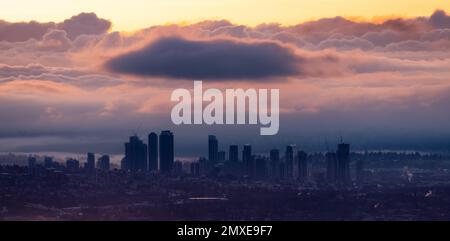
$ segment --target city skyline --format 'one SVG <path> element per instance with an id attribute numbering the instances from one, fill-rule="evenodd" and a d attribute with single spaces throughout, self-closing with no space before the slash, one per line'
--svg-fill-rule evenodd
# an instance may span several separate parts
<path id="1" fill-rule="evenodd" d="M 159 170 L 160 166 L 159 162 L 160 158 L 161 148 L 166 148 L 160 146 L 159 135 L 152 131 L 148 135 L 147 143 L 137 134 L 130 135 L 128 142 L 124 142 L 124 147 L 121 154 L 102 152 L 92 152 L 92 150 L 85 150 L 85 152 L 74 155 L 68 153 L 56 156 L 60 160 L 84 160 L 82 164 L 86 164 L 88 169 L 96 166 L 95 161 L 95 156 L 99 154 L 102 156 L 112 154 L 110 155 L 120 156 L 122 161 L 129 155 L 132 160 L 129 166 L 124 166 L 124 169 L 131 169 L 134 171 L 145 170 L 149 171 L 154 170 Z M 174 154 L 173 160 L 197 160 L 200 158 L 205 158 L 215 163 L 226 161 L 234 162 L 235 161 L 244 161 L 254 155 L 253 154 L 262 156 L 266 155 L 267 157 L 272 156 L 271 152 L 274 150 L 280 151 L 277 148 L 285 147 L 282 145 L 275 145 L 263 152 L 252 152 L 252 144 L 233 142 L 229 145 L 223 144 L 219 144 L 219 138 L 215 135 L 210 135 L 207 135 L 207 148 L 202 146 L 203 151 L 198 153 L 194 156 L 186 158 L 174 156 L 176 153 L 175 148 L 171 149 Z M 35 156 L 55 158 L 56 153 L 35 152 L 37 153 L 28 153 L 30 157 Z M 321 151 L 312 151 L 312 153 L 325 153 L 329 152 L 329 143 L 326 141 Z M 173 138 L 170 145 L 175 144 L 173 132 L 169 130 L 162 130 L 161 134 L 165 135 L 168 134 Z M 297 147 L 297 144 L 292 143 L 285 146 L 291 150 L 291 156 Z M 339 140 L 336 144 L 338 146 L 344 142 L 341 136 Z M 13 152 L 5 152 L 5 154 L 16 154 Z M 369 151 L 367 150 L 356 150 L 359 151 Z M 79 157 L 86 155 L 86 158 Z M 115 163 L 120 165 L 120 162 Z"/>
<path id="2" fill-rule="evenodd" d="M 275 148 L 264 154 L 253 153 L 251 144 L 242 144 L 242 153 L 239 157 L 239 145 L 234 144 L 229 146 L 228 159 L 225 151 L 221 151 L 218 138 L 214 135 L 208 135 L 208 141 L 207 145 L 208 159 L 200 155 L 193 161 L 180 160 L 173 157 L 175 152 L 173 144 L 175 140 L 174 134 L 169 130 L 162 130 L 159 136 L 154 132 L 149 133 L 147 144 L 136 135 L 129 136 L 129 141 L 124 143 L 124 154 L 119 167 L 112 165 L 110 156 L 102 153 L 96 161 L 96 153 L 87 152 L 85 161 L 70 157 L 66 158 L 64 171 L 71 173 L 85 172 L 91 175 L 100 171 L 106 172 L 119 170 L 126 173 L 149 173 L 154 175 L 173 176 L 188 174 L 192 176 L 204 176 L 217 175 L 217 171 L 236 177 L 243 176 L 253 180 L 268 181 L 291 181 L 305 183 L 311 179 L 314 175 L 310 169 L 316 160 L 314 156 L 321 155 L 325 156 L 326 166 L 325 179 L 330 185 L 349 186 L 355 179 L 359 184 L 363 178 L 361 174 L 364 170 L 364 160 L 358 159 L 355 178 L 351 177 L 350 158 L 350 145 L 343 142 L 342 137 L 335 152 L 328 150 L 323 153 L 307 153 L 292 144 L 285 147 L 284 155 L 280 155 L 280 150 Z M 38 155 L 28 155 L 28 170 L 30 175 L 36 175 L 43 166 L 47 171 L 56 170 L 61 170 L 61 164 L 51 156 L 40 157 L 42 161 L 38 162 Z M 185 165 L 189 165 L 189 173 L 182 169 Z"/>
<path id="3" fill-rule="evenodd" d="M 141 230 L 148 234 L 179 239 L 245 239 L 274 238 L 288 229 L 298 236 L 297 228 L 284 227 L 283 221 L 385 221 L 410 220 L 419 221 L 450 220 L 450 59 L 450 0 L 133 0 L 123 1 L 89 0 L 1 0 L 0 5 L 0 220 L 80 221 L 163 221 L 168 230 L 160 229 L 156 222 Z"/>
<path id="4" fill-rule="evenodd" d="M 317 144 L 318 148 L 310 148 L 310 145 L 300 145 L 294 141 L 279 141 L 272 145 L 258 145 L 258 142 L 249 144 L 248 142 L 241 142 L 234 140 L 225 142 L 221 141 L 220 144 L 216 135 L 207 134 L 207 143 L 205 148 L 205 143 L 196 144 L 195 151 L 189 155 L 185 156 L 176 151 L 178 146 L 182 147 L 189 143 L 181 143 L 177 140 L 178 145 L 174 145 L 174 161 L 198 161 L 199 158 L 204 158 L 214 160 L 214 162 L 227 161 L 244 161 L 243 155 L 244 147 L 249 146 L 250 148 L 249 152 L 259 156 L 271 157 L 271 150 L 283 150 L 283 159 L 286 155 L 283 148 L 288 147 L 296 148 L 301 146 L 301 152 L 305 151 L 309 153 L 320 153 L 327 154 L 330 150 L 330 146 L 339 146 L 343 141 L 342 136 L 336 136 L 334 141 L 326 138 Z M 120 167 L 123 160 L 127 154 L 127 145 L 131 142 L 138 142 L 141 146 L 140 150 L 146 149 L 141 155 L 146 157 L 146 170 L 153 166 L 152 170 L 159 169 L 159 141 L 151 141 L 152 145 L 148 145 L 150 142 L 150 136 L 158 138 L 158 134 L 151 132 L 147 135 L 146 134 L 140 135 L 135 133 L 129 136 L 130 141 L 125 143 L 125 149 L 123 146 L 123 138 L 116 143 L 118 145 L 122 147 L 119 151 L 107 152 L 109 151 L 92 151 L 96 148 L 88 148 L 78 152 L 41 151 L 21 152 L 10 151 L 0 152 L 0 155 L 37 156 L 44 157 L 51 157 L 63 162 L 67 160 L 74 160 L 85 161 L 80 164 L 88 163 L 90 155 L 107 155 L 111 157 L 111 161 L 116 167 Z M 444 154 L 448 152 L 447 150 L 438 151 L 428 150 L 423 151 L 415 149 L 382 149 L 354 148 L 355 144 L 352 144 L 352 151 L 360 153 L 367 152 L 382 152 L 411 153 L 436 154 L 440 153 Z M 210 146 L 211 142 L 211 138 L 215 138 L 216 146 L 211 150 Z M 149 153 L 153 153 L 153 161 L 150 161 Z M 201 138 L 205 139 L 205 135 Z M 155 148 L 158 148 L 154 153 Z"/>
<path id="5" fill-rule="evenodd" d="M 450 155 L 432 154 L 383 152 L 371 152 L 359 153 L 351 152 L 349 144 L 341 143 L 326 153 L 307 153 L 291 144 L 282 149 L 270 149 L 270 157 L 253 155 L 250 145 L 242 145 L 242 161 L 211 161 L 203 158 L 191 163 L 174 162 L 171 173 L 110 168 L 109 156 L 87 153 L 87 159 L 97 159 L 96 167 L 92 168 L 90 162 L 82 163 L 75 159 L 68 159 L 64 165 L 49 157 L 29 157 L 27 166 L 0 164 L 0 188 L 5 197 L 1 199 L 2 211 L 1 220 L 191 220 L 267 220 L 448 220 L 449 211 L 445 208 L 449 199 L 447 183 Z M 131 148 L 138 155 L 143 152 L 142 141 L 131 135 L 126 149 Z M 161 131 L 162 136 L 175 136 L 169 131 Z M 205 142 L 210 139 L 219 142 L 220 138 L 205 137 Z M 205 149 L 209 149 L 209 143 L 205 143 Z"/>

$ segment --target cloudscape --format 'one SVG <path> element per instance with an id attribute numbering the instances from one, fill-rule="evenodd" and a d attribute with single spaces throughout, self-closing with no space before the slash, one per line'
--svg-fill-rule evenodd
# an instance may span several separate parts
<path id="1" fill-rule="evenodd" d="M 116 236 L 123 232 L 128 239 L 134 234 L 182 239 L 268 239 L 281 240 L 277 236 L 303 237 L 295 226 L 297 221 L 450 221 L 450 0 L 132 0 L 122 1 L 100 0 L 2 0 L 0 4 L 0 221 L 152 221 L 144 230 L 133 224 L 136 231 L 127 232 L 124 223 L 110 232 Z"/>
<path id="2" fill-rule="evenodd" d="M 117 31 L 109 18 L 93 12 L 83 12 L 57 22 L 0 20 L 0 151 L 9 152 L 58 151 L 83 153 L 87 149 L 97 152 L 122 153 L 124 137 L 135 133 L 144 134 L 152 130 L 171 129 L 177 134 L 176 156 L 193 156 L 202 152 L 207 134 L 214 133 L 222 137 L 223 143 L 258 143 L 258 148 L 264 150 L 278 144 L 298 143 L 308 150 L 323 150 L 325 138 L 335 141 L 341 136 L 352 142 L 355 149 L 447 150 L 450 146 L 450 115 L 448 108 L 450 101 L 450 17 L 447 9 L 436 9 L 427 16 L 389 17 L 374 21 L 342 16 L 327 17 L 295 23 L 266 23 L 248 25 L 223 19 L 204 20 L 189 23 L 153 25 L 134 31 Z M 178 87 L 192 88 L 192 80 L 202 80 L 206 88 L 280 88 L 280 130 L 277 136 L 260 137 L 256 126 L 176 126 L 170 123 L 170 92 Z"/>

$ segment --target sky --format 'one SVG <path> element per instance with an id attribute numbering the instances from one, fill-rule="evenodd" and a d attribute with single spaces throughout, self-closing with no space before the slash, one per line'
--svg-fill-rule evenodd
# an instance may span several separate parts
<path id="1" fill-rule="evenodd" d="M 70 16 L 83 12 L 94 12 L 112 21 L 114 30 L 125 31 L 131 31 L 150 26 L 169 23 L 192 22 L 215 19 L 226 19 L 239 24 L 254 25 L 265 23 L 275 22 L 287 25 L 327 17 L 341 16 L 368 19 L 392 16 L 412 17 L 417 16 L 426 16 L 430 14 L 436 9 L 450 9 L 450 0 L 444 0 L 317 0 L 313 1 L 309 0 L 200 0 L 135 0 L 121 1 L 99 0 L 23 0 L 9 1 L 0 1 L 0 15 L 3 19 L 11 21 L 28 21 L 32 20 L 47 21 L 60 21 Z"/>
<path id="2" fill-rule="evenodd" d="M 206 155 L 207 134 L 215 134 L 219 139 L 220 149 L 226 150 L 229 144 L 252 144 L 256 153 L 265 153 L 271 148 L 294 144 L 307 151 L 321 151 L 326 148 L 325 141 L 334 146 L 342 136 L 356 150 L 423 150 L 446 151 L 450 149 L 450 44 L 450 1 L 330 1 L 107 1 L 22 1 L 0 2 L 0 75 L 0 152 L 89 152 L 119 154 L 123 152 L 123 143 L 135 132 L 143 138 L 151 131 L 172 130 L 175 135 L 176 156 L 183 157 Z M 276 136 L 259 136 L 259 125 L 223 126 L 175 126 L 169 118 L 174 103 L 169 100 L 172 91 L 178 88 L 192 89 L 194 79 L 203 80 L 204 88 L 245 88 L 280 89 L 280 130 Z"/>

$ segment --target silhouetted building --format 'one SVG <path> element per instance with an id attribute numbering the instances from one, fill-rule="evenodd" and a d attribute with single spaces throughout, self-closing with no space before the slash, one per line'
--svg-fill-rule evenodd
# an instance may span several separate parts
<path id="1" fill-rule="evenodd" d="M 279 150 L 277 149 L 272 149 L 270 152 L 270 174 L 272 178 L 279 178 L 280 173 L 279 172 L 279 160 L 280 162 Z"/>
<path id="2" fill-rule="evenodd" d="M 176 162 L 175 160 L 173 167 L 173 171 L 174 175 L 181 175 L 183 172 L 183 164 L 182 162 L 177 160 Z"/>
<path id="3" fill-rule="evenodd" d="M 303 182 L 307 180 L 308 176 L 308 160 L 307 153 L 303 151 L 299 151 L 297 154 L 298 168 L 298 177 L 299 181 Z"/>
<path id="4" fill-rule="evenodd" d="M 33 168 L 35 167 L 37 160 L 36 162 L 36 157 L 32 156 L 29 156 L 28 159 L 28 168 L 32 169 Z"/>
<path id="5" fill-rule="evenodd" d="M 364 180 L 364 160 L 360 158 L 356 160 L 356 181 L 358 184 L 362 184 Z"/>
<path id="6" fill-rule="evenodd" d="M 230 145 L 229 148 L 229 161 L 233 162 L 237 162 L 239 159 L 238 149 L 238 145 Z"/>
<path id="7" fill-rule="evenodd" d="M 79 166 L 79 161 L 74 159 L 70 159 L 66 160 L 66 168 L 70 171 L 77 171 L 79 169 L 80 165 Z"/>
<path id="8" fill-rule="evenodd" d="M 151 171 L 157 171 L 158 169 L 158 137 L 156 133 L 153 132 L 149 134 L 148 139 L 148 169 Z"/>
<path id="9" fill-rule="evenodd" d="M 199 165 L 199 174 L 202 175 L 208 173 L 210 170 L 210 165 L 208 165 L 208 160 L 204 157 L 200 157 L 197 162 Z"/>
<path id="10" fill-rule="evenodd" d="M 125 143 L 125 156 L 126 162 L 125 169 L 134 172 L 143 171 L 147 171 L 147 145 L 142 142 L 142 140 L 140 140 L 138 136 L 134 135 L 135 136 L 131 136 L 128 143 Z"/>
<path id="11" fill-rule="evenodd" d="M 278 170 L 279 170 L 279 178 L 282 179 L 286 179 L 286 166 L 284 162 L 280 162 Z"/>
<path id="12" fill-rule="evenodd" d="M 338 149 L 336 154 L 337 156 L 337 175 L 338 173 L 337 179 L 339 183 L 343 184 L 347 184 L 351 181 L 350 176 L 350 144 L 341 143 L 339 144 L 338 145 Z"/>
<path id="13" fill-rule="evenodd" d="M 54 167 L 54 165 L 53 158 L 51 157 L 46 156 L 45 158 L 44 156 L 44 167 L 46 168 L 50 168 Z"/>
<path id="14" fill-rule="evenodd" d="M 219 151 L 218 154 L 218 161 L 220 162 L 224 162 L 226 159 L 226 152 L 224 151 Z"/>
<path id="15" fill-rule="evenodd" d="M 242 157 L 243 162 L 245 166 L 246 174 L 250 176 L 253 176 L 254 172 L 254 166 L 252 154 L 252 149 L 251 145 L 247 145 L 244 145 Z"/>
<path id="16" fill-rule="evenodd" d="M 160 171 L 163 173 L 169 174 L 172 172 L 174 160 L 174 138 L 173 133 L 168 130 L 164 131 L 162 131 L 159 137 L 159 147 Z"/>
<path id="17" fill-rule="evenodd" d="M 36 162 L 37 162 L 36 157 L 32 156 L 29 156 L 28 159 L 28 172 L 30 175 L 34 175 L 35 174 Z"/>
<path id="18" fill-rule="evenodd" d="M 293 172 L 294 154 L 294 147 L 291 145 L 287 145 L 289 146 L 286 146 L 285 156 L 285 160 L 286 178 L 290 179 L 293 178 Z"/>
<path id="19" fill-rule="evenodd" d="M 255 161 L 255 178 L 259 180 L 265 180 L 267 177 L 267 163 L 266 158 L 262 157 L 256 157 L 254 163 Z"/>
<path id="20" fill-rule="evenodd" d="M 327 152 L 325 156 L 327 168 L 326 173 L 327 173 L 326 177 L 328 182 L 331 183 L 335 183 L 337 179 L 337 160 L 336 153 L 331 152 Z"/>
<path id="21" fill-rule="evenodd" d="M 208 160 L 213 163 L 218 161 L 218 141 L 215 135 L 209 135 L 208 138 Z"/>
<path id="22" fill-rule="evenodd" d="M 85 168 L 90 171 L 94 170 L 95 168 L 95 154 L 93 153 L 87 153 L 87 161 L 85 165 Z"/>
<path id="23" fill-rule="evenodd" d="M 107 171 L 110 170 L 110 159 L 109 155 L 103 155 L 99 158 L 97 166 L 101 170 Z"/>
<path id="24" fill-rule="evenodd" d="M 252 158 L 252 149 L 251 145 L 247 145 L 249 144 L 245 145 L 244 144 L 243 150 L 242 159 L 244 163 L 248 161 Z"/>
<path id="25" fill-rule="evenodd" d="M 200 174 L 200 166 L 199 162 L 192 162 L 190 165 L 190 171 L 191 175 L 195 176 L 199 176 Z"/>
<path id="26" fill-rule="evenodd" d="M 120 166 L 121 170 L 128 171 L 127 166 L 127 161 L 126 157 L 123 157 L 120 163 Z"/>

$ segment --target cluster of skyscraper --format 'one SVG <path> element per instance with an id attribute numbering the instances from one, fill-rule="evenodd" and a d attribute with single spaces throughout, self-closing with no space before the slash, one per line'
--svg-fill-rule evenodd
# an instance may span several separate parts
<path id="1" fill-rule="evenodd" d="M 93 153 L 87 153 L 87 160 L 85 164 L 84 163 L 84 168 L 88 170 L 94 171 L 96 167 L 101 170 L 107 171 L 110 170 L 110 156 L 108 155 L 101 155 L 98 159 L 96 164 L 95 161 L 95 154 Z M 66 161 L 66 166 L 69 170 L 69 162 L 71 162 L 70 165 L 74 168 L 71 168 L 75 170 L 79 168 L 79 164 L 78 160 L 72 159 L 70 159 Z"/>
<path id="2" fill-rule="evenodd" d="M 350 144 L 340 143 L 336 152 L 329 152 L 326 154 L 327 170 L 327 180 L 331 182 L 336 182 L 342 184 L 347 184 L 351 181 L 350 174 Z"/>
<path id="3" fill-rule="evenodd" d="M 158 139 L 158 135 L 153 132 L 148 135 L 148 145 L 146 144 L 136 135 L 130 137 L 129 142 L 125 143 L 125 156 L 121 163 L 121 169 L 132 172 L 141 172 L 150 171 L 155 172 L 157 171 L 168 174 L 172 172 L 174 161 L 174 136 L 171 131 L 165 130 L 159 136 L 159 142 Z"/>
<path id="4" fill-rule="evenodd" d="M 268 158 L 261 155 L 252 155 L 252 145 L 244 145 L 242 152 L 242 163 L 239 159 L 239 145 L 230 145 L 228 161 L 224 167 L 229 171 L 237 173 L 240 171 L 252 178 L 260 179 L 267 178 L 292 180 L 295 179 L 302 181 L 306 181 L 309 175 L 308 164 L 308 154 L 300 150 L 295 152 L 295 145 L 287 145 L 282 159 L 279 149 L 272 149 Z M 350 145 L 343 143 L 338 144 L 336 152 L 328 152 L 325 154 L 327 163 L 326 178 L 330 183 L 347 184 L 350 182 Z M 208 158 L 210 166 L 225 159 L 224 152 L 219 150 L 218 139 L 213 135 L 208 136 Z M 199 169 L 208 170 L 208 167 Z M 191 170 L 195 170 L 195 167 L 191 167 Z"/>

